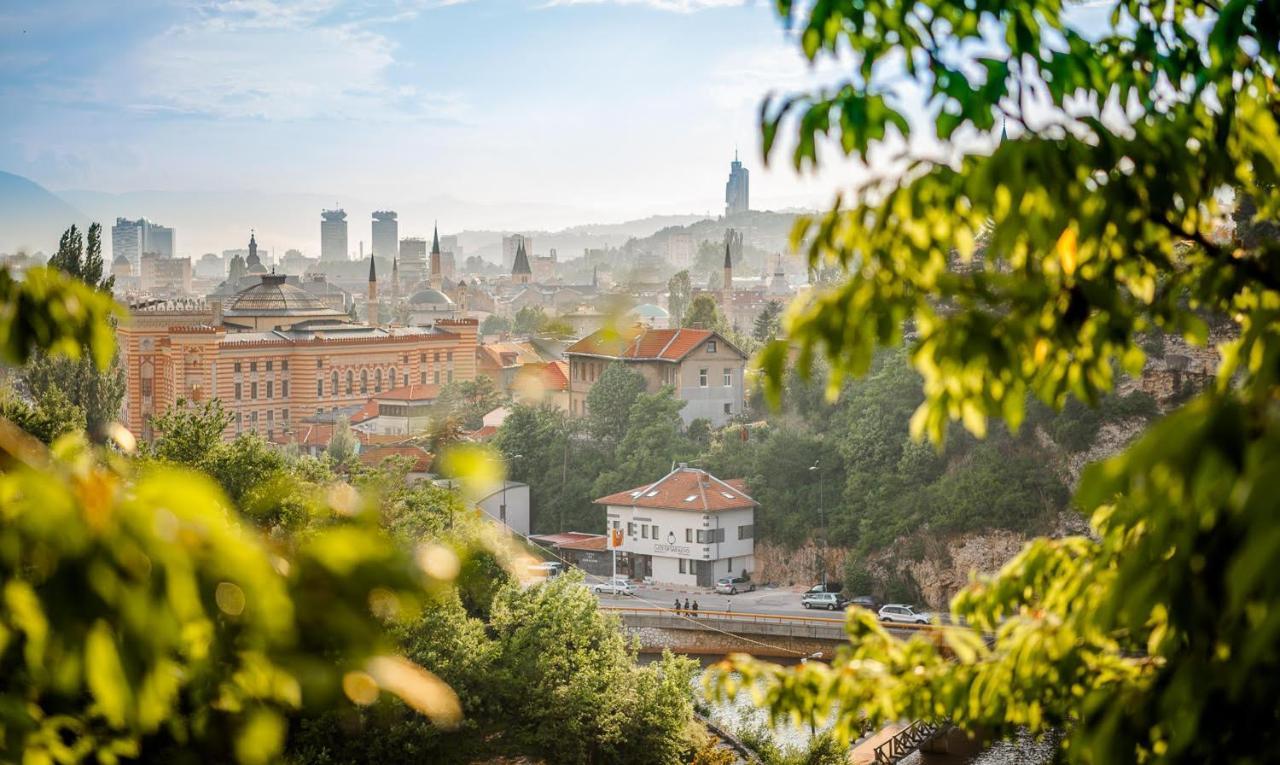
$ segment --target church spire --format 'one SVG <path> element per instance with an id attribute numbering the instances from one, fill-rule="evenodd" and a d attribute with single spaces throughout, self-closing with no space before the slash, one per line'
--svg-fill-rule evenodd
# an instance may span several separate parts
<path id="1" fill-rule="evenodd" d="M 531 280 L 532 273 L 530 263 L 524 245 L 523 237 L 519 242 L 513 265 L 512 272 L 513 281 L 517 284 L 528 284 Z"/>

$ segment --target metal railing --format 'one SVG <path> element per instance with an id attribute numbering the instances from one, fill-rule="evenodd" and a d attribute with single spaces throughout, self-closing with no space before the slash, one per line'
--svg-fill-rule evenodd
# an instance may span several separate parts
<path id="1" fill-rule="evenodd" d="M 844 618 L 732 611 L 690 610 L 682 609 L 650 607 L 611 606 L 601 605 L 600 610 L 624 615 L 629 614 L 659 616 L 663 615 L 694 618 L 713 618 L 756 623 L 842 625 L 846 622 Z M 895 630 L 932 630 L 938 628 L 934 625 L 907 624 L 901 623 L 885 623 L 884 627 Z"/>
<path id="2" fill-rule="evenodd" d="M 951 725 L 945 721 L 924 721 L 916 720 L 888 740 L 876 746 L 874 750 L 874 764 L 879 765 L 894 765 L 908 755 L 918 750 L 922 745 L 935 738 Z"/>

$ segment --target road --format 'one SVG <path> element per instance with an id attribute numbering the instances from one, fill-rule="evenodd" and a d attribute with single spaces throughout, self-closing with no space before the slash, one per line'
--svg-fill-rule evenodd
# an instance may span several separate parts
<path id="1" fill-rule="evenodd" d="M 683 604 L 686 597 L 691 604 L 696 600 L 701 610 L 820 616 L 829 612 L 804 609 L 800 604 L 801 592 L 783 588 L 761 588 L 754 592 L 742 592 L 736 595 L 713 594 L 697 589 L 677 592 L 670 589 L 641 586 L 637 587 L 636 596 L 622 596 L 600 595 L 601 604 L 615 606 L 634 606 L 647 604 L 656 607 L 671 608 L 678 596 Z"/>

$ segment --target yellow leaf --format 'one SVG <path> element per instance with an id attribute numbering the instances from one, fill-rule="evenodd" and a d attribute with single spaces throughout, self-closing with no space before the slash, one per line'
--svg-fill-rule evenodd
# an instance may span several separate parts
<path id="1" fill-rule="evenodd" d="M 1056 250 L 1060 265 L 1064 273 L 1068 276 L 1073 275 L 1078 262 L 1078 245 L 1077 236 L 1074 226 L 1069 226 L 1062 233 L 1057 243 Z"/>
<path id="2" fill-rule="evenodd" d="M 100 711 L 111 724 L 117 727 L 124 727 L 129 713 L 132 693 L 110 628 L 104 620 L 97 620 L 86 638 L 86 672 L 88 685 Z"/>
<path id="3" fill-rule="evenodd" d="M 285 730 L 284 720 L 277 714 L 267 710 L 257 710 L 249 719 L 240 731 L 235 743 L 236 760 L 247 765 L 254 765 L 276 761 L 283 746 Z"/>

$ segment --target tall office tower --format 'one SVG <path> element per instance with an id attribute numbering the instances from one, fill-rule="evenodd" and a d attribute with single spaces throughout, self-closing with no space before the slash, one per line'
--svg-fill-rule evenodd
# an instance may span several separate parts
<path id="1" fill-rule="evenodd" d="M 504 270 L 510 270 L 514 265 L 517 251 L 523 245 L 527 255 L 533 251 L 532 240 L 530 236 L 519 234 L 513 234 L 509 236 L 503 236 L 502 240 L 503 260 Z"/>
<path id="2" fill-rule="evenodd" d="M 372 215 L 372 236 L 371 243 L 373 256 L 390 259 L 396 257 L 398 253 L 398 228 L 397 213 L 393 211 L 374 211 Z"/>
<path id="3" fill-rule="evenodd" d="M 130 261 L 134 273 L 140 273 L 141 258 L 144 253 L 153 253 L 162 258 L 171 258 L 175 256 L 175 233 L 173 228 L 157 225 L 144 218 L 133 220 L 118 217 L 112 228 L 112 259 L 123 255 Z"/>
<path id="4" fill-rule="evenodd" d="M 419 285 L 427 279 L 427 243 L 425 239 L 418 237 L 402 238 L 399 252 L 400 258 L 399 267 L 407 292 L 411 293 L 417 291 Z"/>
<path id="5" fill-rule="evenodd" d="M 730 174 L 726 186 L 725 198 L 726 204 L 725 216 L 730 216 L 749 211 L 749 171 L 743 167 L 735 150 L 735 157 L 731 164 Z"/>
<path id="6" fill-rule="evenodd" d="M 322 211 L 321 234 L 321 262 L 349 261 L 348 248 L 346 213 L 340 209 Z"/>

